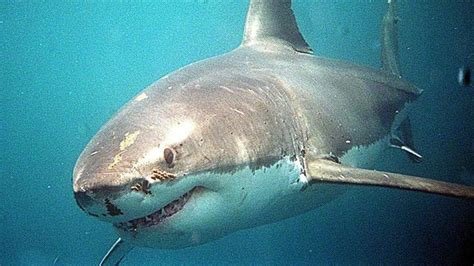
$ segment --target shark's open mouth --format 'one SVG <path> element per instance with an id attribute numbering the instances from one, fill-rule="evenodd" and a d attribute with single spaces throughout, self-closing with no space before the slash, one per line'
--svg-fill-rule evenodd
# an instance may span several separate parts
<path id="1" fill-rule="evenodd" d="M 144 228 L 157 225 L 162 222 L 167 218 L 172 216 L 181 210 L 191 197 L 194 192 L 200 189 L 200 187 L 196 187 L 171 202 L 162 208 L 146 216 L 139 218 L 127 221 L 114 224 L 115 227 L 122 230 L 127 231 L 133 232 L 137 230 L 137 228 Z"/>

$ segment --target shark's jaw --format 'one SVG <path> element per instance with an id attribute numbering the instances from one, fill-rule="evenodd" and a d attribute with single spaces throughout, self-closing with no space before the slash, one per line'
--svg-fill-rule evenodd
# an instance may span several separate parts
<path id="1" fill-rule="evenodd" d="M 195 193 L 197 193 L 203 189 L 202 187 L 194 187 L 194 188 L 169 203 L 165 206 L 145 216 L 127 221 L 124 222 L 114 223 L 114 226 L 118 229 L 122 231 L 129 232 L 136 232 L 141 229 L 159 226 L 162 223 L 183 209 L 186 204 L 193 195 Z"/>

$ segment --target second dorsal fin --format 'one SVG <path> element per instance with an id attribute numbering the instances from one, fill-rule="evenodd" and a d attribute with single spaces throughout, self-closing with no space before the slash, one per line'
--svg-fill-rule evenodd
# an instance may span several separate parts
<path id="1" fill-rule="evenodd" d="M 270 42 L 274 44 L 291 46 L 294 50 L 305 53 L 312 53 L 312 50 L 304 39 L 298 28 L 295 17 L 291 8 L 291 0 L 251 0 L 247 16 L 242 44 L 244 46 L 251 46 L 257 44 L 264 44 Z"/>

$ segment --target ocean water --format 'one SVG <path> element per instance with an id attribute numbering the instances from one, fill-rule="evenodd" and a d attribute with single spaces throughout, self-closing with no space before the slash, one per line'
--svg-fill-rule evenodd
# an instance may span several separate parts
<path id="1" fill-rule="evenodd" d="M 243 0 L 123 1 L 0 1 L 0 135 L 0 265 L 96 265 L 116 238 L 110 225 L 99 222 L 83 213 L 76 205 L 72 191 L 72 170 L 78 156 L 88 141 L 118 108 L 152 82 L 172 71 L 192 62 L 229 51 L 239 45 L 248 2 Z M 123 265 L 152 264 L 374 264 L 383 262 L 391 264 L 431 264 L 474 263 L 474 203 L 470 201 L 396 190 L 358 187 L 319 209 L 278 223 L 241 231 L 205 245 L 179 250 L 159 250 L 136 248 L 124 260 Z M 401 152 L 391 151 L 378 161 L 376 168 L 474 185 L 474 88 L 460 87 L 457 82 L 458 68 L 471 62 L 474 49 L 473 0 L 448 0 L 426 1 L 399 1 L 401 68 L 405 78 L 424 90 L 410 115 L 417 149 L 425 156 L 425 161 L 418 165 L 411 164 Z M 385 10 L 385 1 L 352 0 L 328 1 L 295 1 L 294 8 L 302 33 L 317 55 L 346 60 L 376 68 L 380 68 L 380 23 Z"/>

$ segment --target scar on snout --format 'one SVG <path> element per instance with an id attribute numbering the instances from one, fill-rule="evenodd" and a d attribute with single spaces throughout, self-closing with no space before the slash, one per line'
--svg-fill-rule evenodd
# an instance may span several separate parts
<path id="1" fill-rule="evenodd" d="M 120 150 L 123 151 L 128 147 L 134 143 L 140 133 L 140 131 L 138 130 L 132 133 L 127 132 L 124 137 L 120 144 Z"/>
<path id="2" fill-rule="evenodd" d="M 122 160 L 122 155 L 125 151 L 125 149 L 133 144 L 136 140 L 141 131 L 138 130 L 132 133 L 127 132 L 124 137 L 124 138 L 120 143 L 120 152 L 114 156 L 113 161 L 110 165 L 109 163 L 108 169 L 111 170 Z"/>
<path id="3" fill-rule="evenodd" d="M 112 170 L 115 166 L 116 165 L 122 160 L 122 155 L 123 151 L 120 152 L 114 156 L 113 161 L 108 167 L 109 170 Z"/>

